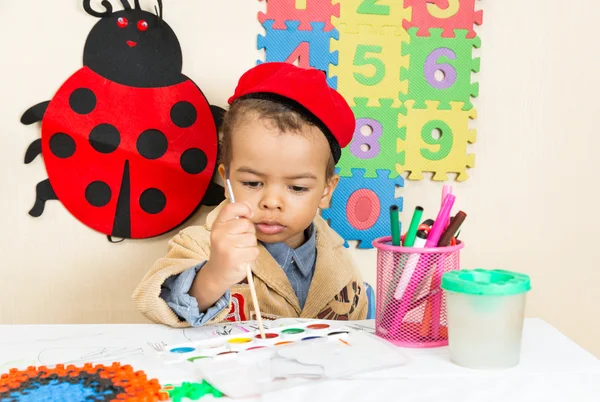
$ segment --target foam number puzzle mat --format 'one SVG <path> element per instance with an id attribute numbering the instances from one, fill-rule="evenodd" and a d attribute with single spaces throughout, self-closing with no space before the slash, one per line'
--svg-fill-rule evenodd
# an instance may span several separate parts
<path id="1" fill-rule="evenodd" d="M 258 48 L 265 51 L 264 61 L 288 62 L 327 71 L 329 84 L 343 95 L 353 109 L 356 119 L 356 128 L 351 144 L 344 149 L 337 165 L 343 197 L 334 193 L 331 207 L 322 212 L 331 224 L 345 240 L 359 240 L 359 248 L 371 248 L 375 238 L 389 232 L 389 218 L 385 212 L 392 203 L 402 207 L 402 198 L 395 195 L 395 187 L 403 186 L 401 175 L 410 180 L 423 180 L 429 173 L 433 181 L 468 180 L 468 170 L 475 166 L 475 154 L 469 149 L 476 142 L 476 133 L 469 125 L 477 116 L 473 103 L 479 92 L 478 83 L 473 81 L 473 74 L 480 71 L 480 60 L 473 53 L 482 44 L 474 28 L 482 23 L 483 12 L 477 9 L 475 0 L 259 0 L 267 3 L 264 11 L 257 16 L 265 32 L 258 36 Z"/>
<path id="2" fill-rule="evenodd" d="M 164 351 L 157 352 L 157 358 L 168 364 L 183 365 L 189 370 L 193 368 L 198 375 L 225 395 L 232 398 L 240 398 L 256 396 L 267 392 L 300 385 L 309 381 L 315 381 L 345 377 L 364 372 L 405 365 L 408 361 L 405 355 L 392 345 L 369 333 L 341 324 L 317 320 L 280 326 L 266 330 L 264 340 L 258 330 L 251 332 L 167 346 Z"/>

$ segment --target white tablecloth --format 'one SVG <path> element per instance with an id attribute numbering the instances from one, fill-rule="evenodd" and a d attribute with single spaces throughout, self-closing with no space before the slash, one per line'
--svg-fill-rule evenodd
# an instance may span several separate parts
<path id="1" fill-rule="evenodd" d="M 360 375 L 351 380 L 324 381 L 267 394 L 252 401 L 294 402 L 339 401 L 381 401 L 492 402 L 499 401 L 522 402 L 551 401 L 600 402 L 600 361 L 544 321 L 537 319 L 525 319 L 521 363 L 513 369 L 497 371 L 480 371 L 461 368 L 450 362 L 447 348 L 423 349 L 402 349 L 411 360 L 406 366 Z M 13 367 L 24 368 L 30 365 L 51 365 L 60 363 L 81 365 L 86 362 L 106 364 L 115 361 L 131 365 L 138 370 L 144 370 L 150 378 L 156 378 L 163 384 L 200 380 L 180 369 L 159 363 L 153 356 L 153 350 L 161 345 L 179 343 L 206 337 L 206 329 L 174 329 L 159 325 L 0 325 L 0 375 Z M 212 396 L 201 399 L 210 402 Z"/>

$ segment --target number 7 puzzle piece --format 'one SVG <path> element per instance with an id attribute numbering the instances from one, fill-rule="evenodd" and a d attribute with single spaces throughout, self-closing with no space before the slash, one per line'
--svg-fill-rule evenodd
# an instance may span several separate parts
<path id="1" fill-rule="evenodd" d="M 396 170 L 400 174 L 406 171 L 410 171 L 409 180 L 423 180 L 423 171 L 434 172 L 433 181 L 448 181 L 447 173 L 458 173 L 456 180 L 463 181 L 468 178 L 466 167 L 473 168 L 475 163 L 475 154 L 467 154 L 467 146 L 474 143 L 476 139 L 476 130 L 469 128 L 469 121 L 476 118 L 476 112 L 474 108 L 467 111 L 462 110 L 463 104 L 458 102 L 450 102 L 451 110 L 438 110 L 439 101 L 426 101 L 426 109 L 420 109 L 414 108 L 414 100 L 405 101 L 406 113 L 398 115 L 399 127 L 406 131 L 404 136 L 405 140 L 397 139 L 397 150 L 400 162 L 396 164 Z"/>
<path id="2" fill-rule="evenodd" d="M 412 6 L 412 19 L 403 21 L 403 25 L 406 30 L 414 27 L 418 28 L 417 36 L 429 36 L 428 28 L 443 28 L 442 38 L 454 38 L 454 29 L 463 29 L 468 31 L 466 38 L 473 38 L 477 35 L 473 28 L 473 24 L 482 25 L 483 10 L 475 10 L 475 0 L 404 0 L 406 5 Z"/>
<path id="3" fill-rule="evenodd" d="M 286 30 L 278 30 L 273 28 L 274 20 L 266 20 L 263 25 L 267 35 L 258 35 L 257 40 L 257 46 L 258 50 L 265 49 L 266 58 L 265 62 L 292 62 L 299 58 L 301 67 L 312 67 L 322 71 L 329 72 L 329 64 L 338 65 L 338 51 L 330 52 L 330 41 L 339 39 L 338 31 L 334 29 L 328 32 L 324 31 L 325 23 L 311 22 L 312 30 L 308 31 L 302 31 L 298 29 L 300 25 L 299 21 L 285 21 Z M 333 88 L 337 88 L 337 78 L 333 77 L 328 78 L 329 85 Z M 261 63 L 260 59 L 257 63 Z"/>
<path id="4" fill-rule="evenodd" d="M 262 25 L 267 20 L 274 20 L 272 28 L 279 30 L 287 30 L 285 22 L 291 20 L 300 22 L 298 30 L 312 30 L 311 22 L 318 22 L 324 23 L 324 31 L 329 32 L 335 28 L 331 22 L 332 16 L 339 17 L 340 13 L 340 4 L 332 4 L 331 0 L 266 0 L 266 14 L 259 11 L 258 18 Z"/>

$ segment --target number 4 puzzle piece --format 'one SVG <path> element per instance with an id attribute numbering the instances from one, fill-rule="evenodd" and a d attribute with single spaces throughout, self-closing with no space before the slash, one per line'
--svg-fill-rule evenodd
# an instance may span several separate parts
<path id="1" fill-rule="evenodd" d="M 426 109 L 420 109 L 414 108 L 414 100 L 405 101 L 406 114 L 399 114 L 398 124 L 401 129 L 406 130 L 405 135 L 406 140 L 398 139 L 397 144 L 397 150 L 400 162 L 395 166 L 399 175 L 406 171 L 410 171 L 409 180 L 423 180 L 423 171 L 434 172 L 433 181 L 446 181 L 448 172 L 458 173 L 456 181 L 465 181 L 468 177 L 465 169 L 474 167 L 475 161 L 475 154 L 467 154 L 467 146 L 474 143 L 476 139 L 476 130 L 469 128 L 469 121 L 476 118 L 476 112 L 474 108 L 464 112 L 462 108 L 463 104 L 459 102 L 450 102 L 451 110 L 438 110 L 439 101 L 426 101 Z"/>
<path id="2" fill-rule="evenodd" d="M 346 240 L 346 248 L 348 240 L 359 240 L 358 248 L 363 249 L 372 248 L 372 241 L 377 238 L 389 235 L 390 231 L 390 220 L 389 207 L 393 204 L 397 205 L 402 212 L 403 202 L 402 197 L 396 198 L 396 187 L 404 187 L 404 179 L 400 176 L 389 178 L 390 170 L 377 170 L 377 178 L 364 178 L 365 169 L 352 169 L 352 177 L 341 177 L 337 187 L 333 195 L 330 208 L 322 210 L 322 218 L 330 221 L 330 225 L 340 236 Z"/>
<path id="3" fill-rule="evenodd" d="M 272 28 L 279 30 L 287 30 L 285 22 L 291 20 L 300 22 L 298 30 L 312 30 L 311 22 L 319 22 L 324 23 L 324 31 L 329 32 L 335 28 L 331 22 L 332 16 L 339 17 L 340 13 L 340 4 L 332 4 L 331 0 L 268 0 L 266 3 L 266 14 L 259 11 L 258 18 L 262 25 L 267 20 L 274 20 Z"/>
<path id="4" fill-rule="evenodd" d="M 302 31 L 298 29 L 300 25 L 299 21 L 285 21 L 286 30 L 278 30 L 273 28 L 274 20 L 266 20 L 263 25 L 267 35 L 258 35 L 257 40 L 257 46 L 258 50 L 265 49 L 266 58 L 265 62 L 292 62 L 299 58 L 301 67 L 312 67 L 327 72 L 329 72 L 329 64 L 338 65 L 338 51 L 330 52 L 330 41 L 339 39 L 338 31 L 334 29 L 328 32 L 324 31 L 325 23 L 311 22 L 312 30 L 308 31 Z M 329 85 L 333 88 L 337 87 L 337 77 L 328 78 Z M 263 63 L 259 59 L 258 64 Z"/>

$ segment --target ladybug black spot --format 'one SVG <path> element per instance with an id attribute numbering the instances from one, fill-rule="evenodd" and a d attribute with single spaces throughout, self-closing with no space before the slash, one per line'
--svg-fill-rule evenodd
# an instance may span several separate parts
<path id="1" fill-rule="evenodd" d="M 166 204 L 166 197 L 164 193 L 160 190 L 155 188 L 150 188 L 141 193 L 139 203 L 142 210 L 150 214 L 156 214 L 161 212 L 165 208 Z"/>
<path id="2" fill-rule="evenodd" d="M 165 135 L 161 131 L 154 129 L 150 129 L 145 131 L 138 137 L 136 145 L 138 152 L 144 157 L 151 160 L 160 158 L 166 153 L 168 146 L 168 141 Z"/>
<path id="3" fill-rule="evenodd" d="M 102 207 L 108 204 L 111 198 L 111 190 L 107 183 L 100 181 L 94 181 L 88 185 L 85 191 L 85 197 L 88 202 L 93 206 L 98 207 Z"/>
<path id="4" fill-rule="evenodd" d="M 75 142 L 72 137 L 67 134 L 63 133 L 55 133 L 50 139 L 49 143 L 50 149 L 53 154 L 59 158 L 68 158 L 74 154 L 76 147 Z"/>
<path id="5" fill-rule="evenodd" d="M 189 126 L 193 125 L 197 118 L 197 112 L 194 106 L 190 103 L 186 101 L 180 101 L 171 107 L 170 115 L 172 122 L 179 127 L 184 128 L 191 127 Z"/>
<path id="6" fill-rule="evenodd" d="M 69 100 L 69 104 L 72 110 L 77 113 L 83 115 L 87 114 L 91 112 L 95 109 L 96 105 L 96 96 L 90 89 L 86 88 L 78 88 L 71 93 Z"/>
<path id="7" fill-rule="evenodd" d="M 208 159 L 205 153 L 201 150 L 197 148 L 190 148 L 184 152 L 181 156 L 180 161 L 181 166 L 184 171 L 190 174 L 197 174 L 201 172 L 206 168 Z"/>
<path id="8" fill-rule="evenodd" d="M 93 128 L 89 136 L 89 140 L 92 147 L 98 152 L 107 154 L 112 152 L 116 150 L 120 143 L 120 134 L 118 130 L 113 126 L 109 124 L 103 123 L 105 124 L 100 124 Z"/>

